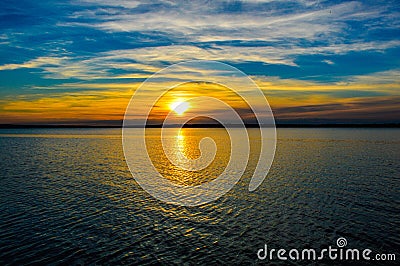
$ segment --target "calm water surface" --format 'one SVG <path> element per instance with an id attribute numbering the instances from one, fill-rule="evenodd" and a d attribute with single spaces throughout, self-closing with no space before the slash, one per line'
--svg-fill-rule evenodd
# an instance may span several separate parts
<path id="1" fill-rule="evenodd" d="M 400 260 L 400 129 L 278 129 L 277 151 L 271 170 L 261 186 L 254 192 L 248 192 L 248 185 L 257 157 L 258 136 L 256 129 L 249 129 L 252 146 L 251 160 L 243 178 L 230 192 L 215 202 L 197 207 L 180 207 L 157 201 L 139 187 L 130 174 L 123 156 L 120 129 L 2 129 L 0 133 L 1 154 L 0 199 L 0 265 L 45 264 L 91 265 L 99 264 L 266 264 L 266 261 L 258 261 L 256 252 L 266 244 L 272 248 L 298 249 L 309 248 L 322 249 L 329 245 L 336 246 L 337 237 L 346 237 L 349 248 L 370 249 L 377 253 L 395 253 Z M 199 156 L 198 140 L 205 136 L 213 137 L 219 146 L 216 161 L 201 173 L 186 173 L 168 163 L 158 149 L 159 129 L 150 129 L 147 138 L 156 168 L 174 182 L 187 185 L 199 184 L 214 178 L 221 172 L 229 159 L 229 139 L 223 129 L 185 129 L 178 145 L 189 158 Z"/>

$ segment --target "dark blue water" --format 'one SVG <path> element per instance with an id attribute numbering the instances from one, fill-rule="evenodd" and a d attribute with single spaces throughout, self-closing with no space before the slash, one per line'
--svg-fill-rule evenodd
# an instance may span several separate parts
<path id="1" fill-rule="evenodd" d="M 400 129 L 279 129 L 276 157 L 267 178 L 255 192 L 248 192 L 247 187 L 252 173 L 250 168 L 239 183 L 227 194 L 215 202 L 197 207 L 180 207 L 157 201 L 141 189 L 133 179 L 125 163 L 119 129 L 21 129 L 0 131 L 1 154 L 0 197 L 0 265 L 61 264 L 73 265 L 114 264 L 266 264 L 268 261 L 259 261 L 256 252 L 266 244 L 273 249 L 309 248 L 320 249 L 336 245 L 337 237 L 346 237 L 349 248 L 370 249 L 375 253 L 396 253 L 397 262 L 400 258 Z M 319 261 L 317 265 L 331 263 L 330 261 Z M 301 261 L 292 263 L 309 264 L 310 262 Z"/>

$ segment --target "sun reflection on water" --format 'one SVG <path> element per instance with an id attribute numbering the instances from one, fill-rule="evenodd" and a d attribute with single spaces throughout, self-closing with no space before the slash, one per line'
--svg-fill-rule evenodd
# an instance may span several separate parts
<path id="1" fill-rule="evenodd" d="M 225 129 L 207 129 L 185 128 L 178 129 L 174 128 L 168 128 L 164 129 L 164 141 L 165 147 L 162 146 L 161 129 L 151 128 L 153 129 L 147 129 L 149 132 L 146 138 L 146 142 L 150 157 L 157 170 L 166 178 L 181 185 L 198 185 L 211 180 L 219 176 L 223 171 L 229 162 L 230 150 L 230 139 Z M 202 139 L 207 137 L 212 138 L 217 145 L 217 149 L 215 157 L 206 168 L 196 171 L 187 171 L 172 163 L 165 154 L 164 149 L 169 153 L 176 164 L 183 163 L 186 159 L 195 160 L 201 156 L 199 145 Z"/>

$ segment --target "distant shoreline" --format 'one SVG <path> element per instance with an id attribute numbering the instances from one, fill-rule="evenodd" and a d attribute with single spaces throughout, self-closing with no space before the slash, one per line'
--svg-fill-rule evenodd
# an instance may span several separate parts
<path id="1" fill-rule="evenodd" d="M 400 128 L 400 123 L 364 124 L 300 124 L 280 124 L 276 124 L 276 128 Z M 122 126 L 110 125 L 28 125 L 6 124 L 0 124 L 0 129 L 17 129 L 40 128 L 122 128 Z M 187 124 L 183 127 L 188 128 L 223 128 L 223 126 L 219 124 Z M 255 124 L 247 124 L 245 128 L 259 128 L 259 125 Z M 163 125 L 147 125 L 146 128 L 161 128 Z M 240 126 L 232 124 L 227 126 L 229 128 L 237 128 Z M 180 126 L 176 125 L 169 125 L 165 127 L 172 128 L 176 128 Z M 266 126 L 262 126 L 262 128 L 266 128 L 270 126 L 267 125 Z M 130 127 L 133 128 L 140 128 L 138 127 Z"/>

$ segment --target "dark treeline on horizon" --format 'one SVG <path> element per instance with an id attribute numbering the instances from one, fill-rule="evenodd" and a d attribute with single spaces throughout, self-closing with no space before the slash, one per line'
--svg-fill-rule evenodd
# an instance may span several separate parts
<path id="1" fill-rule="evenodd" d="M 400 123 L 276 123 L 276 128 L 400 128 Z M 122 128 L 122 125 L 85 125 L 63 124 L 56 125 L 54 124 L 0 124 L 0 129 L 8 129 L 31 128 Z M 224 126 L 220 124 L 186 124 L 182 127 L 187 128 L 223 128 Z M 146 128 L 161 128 L 163 124 L 152 124 L 150 125 L 146 125 Z M 259 124 L 245 124 L 245 128 L 260 128 Z M 226 126 L 228 128 L 237 128 L 241 126 L 239 125 L 231 124 Z M 175 125 L 166 125 L 165 128 L 176 128 L 181 126 Z M 130 128 L 141 128 L 138 126 L 127 126 Z M 263 125 L 262 128 L 270 127 L 270 125 Z"/>

